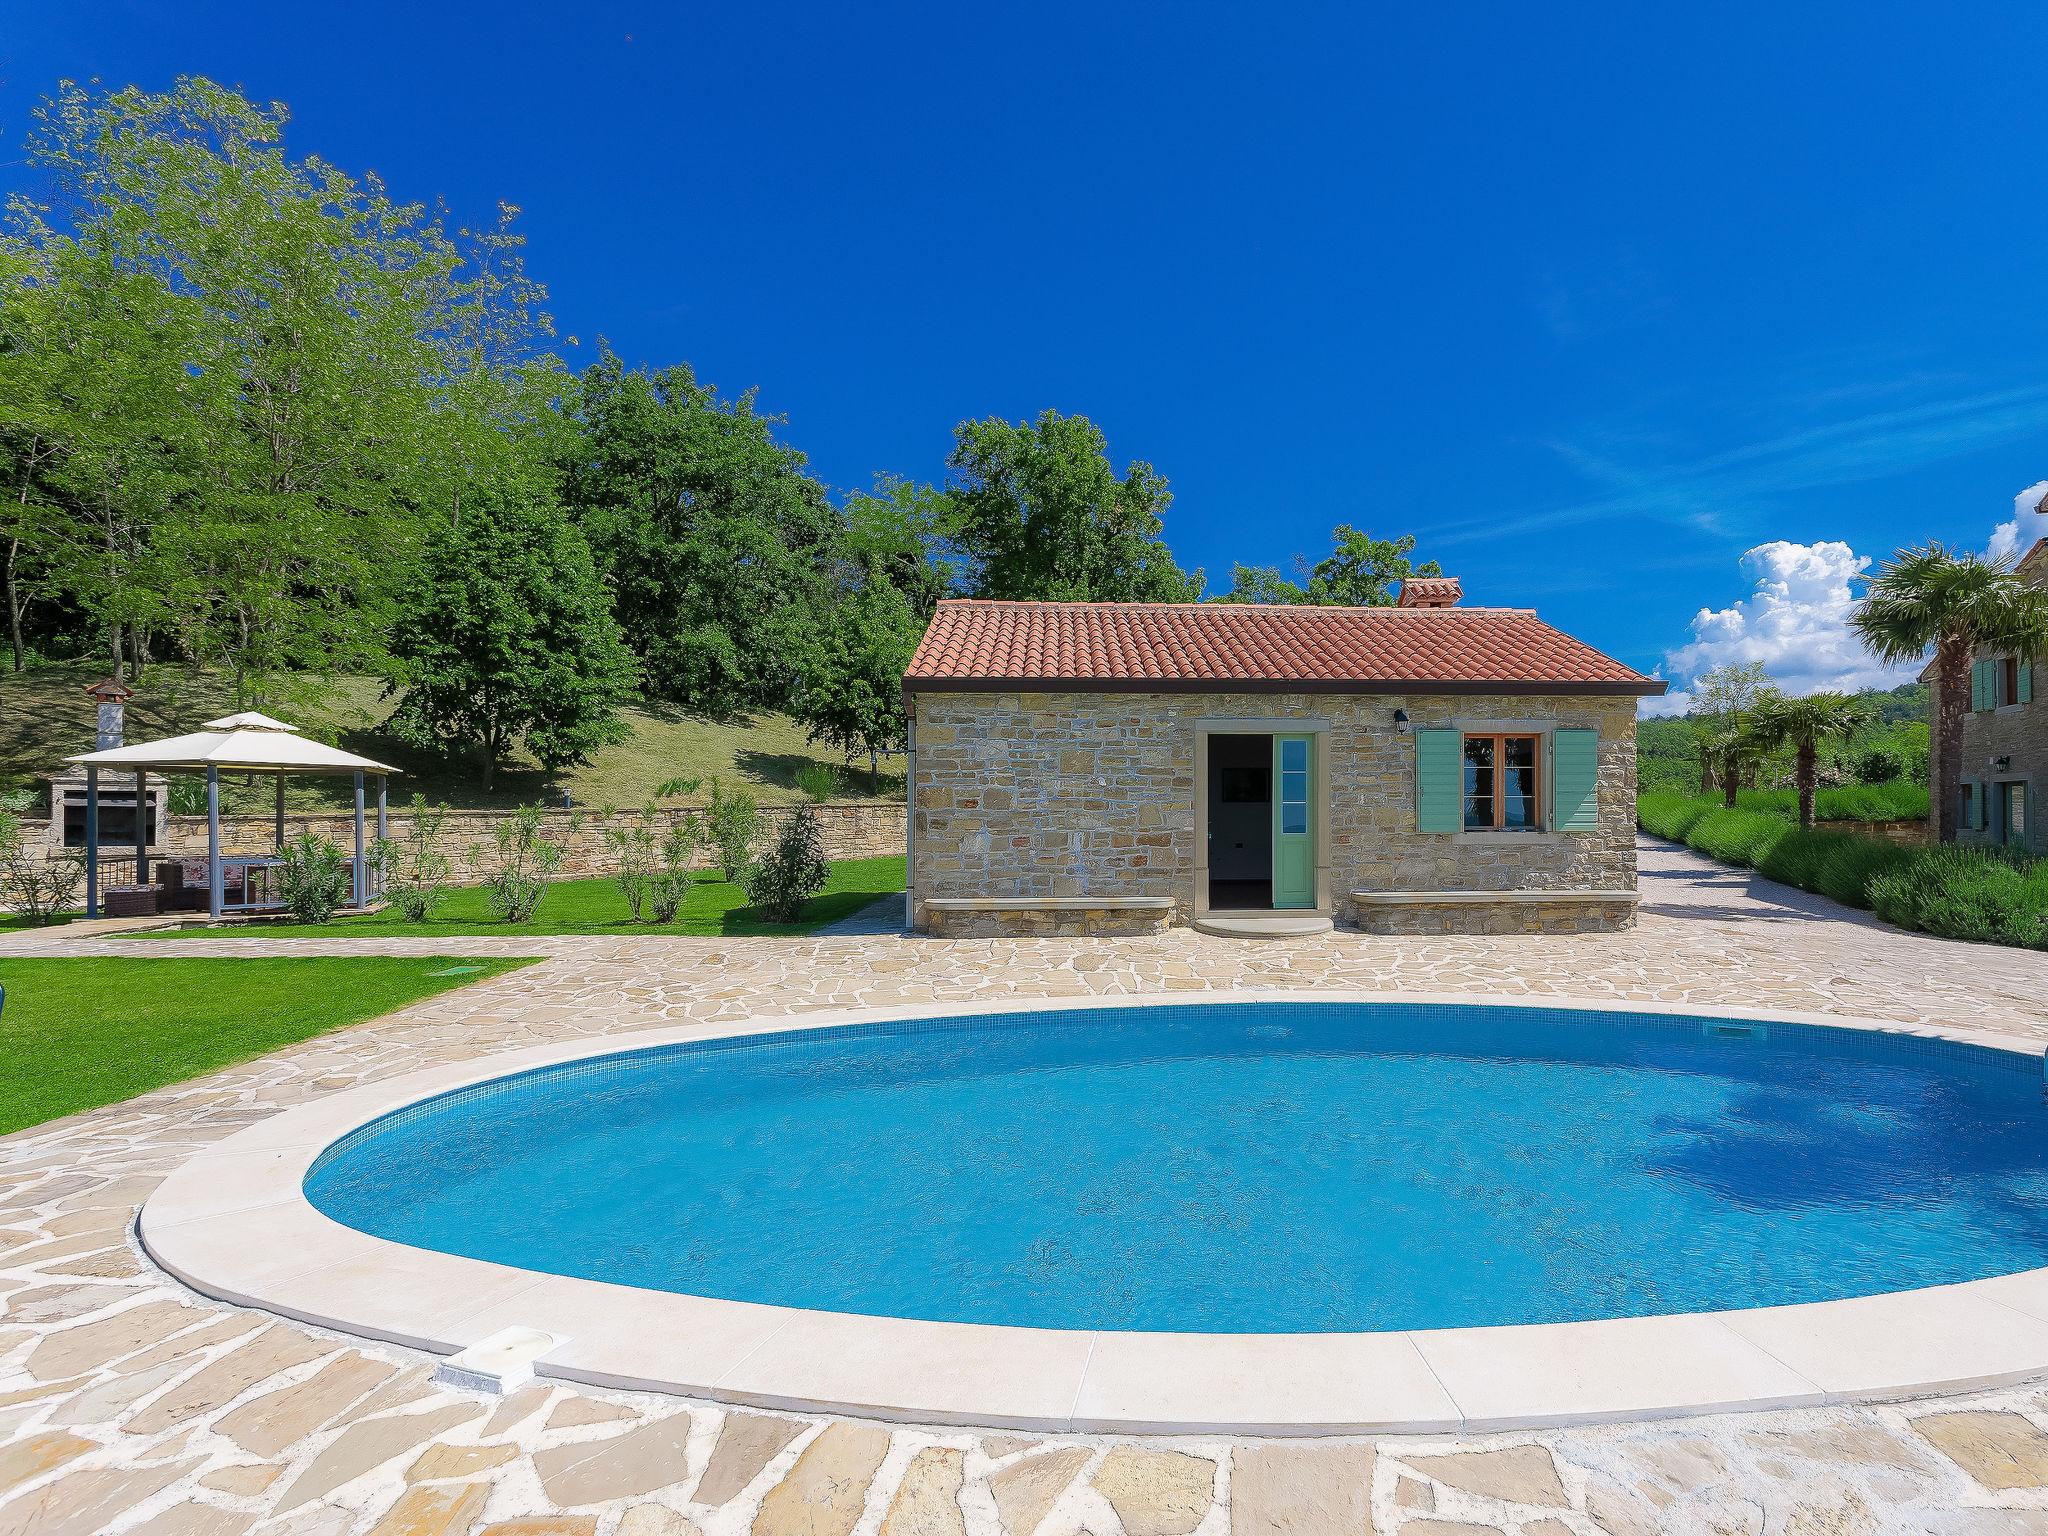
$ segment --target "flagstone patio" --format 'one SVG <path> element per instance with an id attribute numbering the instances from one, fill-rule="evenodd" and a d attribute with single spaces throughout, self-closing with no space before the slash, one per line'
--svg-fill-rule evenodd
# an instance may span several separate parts
<path id="1" fill-rule="evenodd" d="M 879 932 L 786 939 L 294 939 L 273 934 L 169 942 L 45 933 L 0 937 L 0 953 L 159 955 L 362 952 L 544 954 L 546 962 L 201 1080 L 0 1140 L 0 1532 L 232 1536 L 245 1532 L 579 1533 L 583 1535 L 1068 1536 L 1304 1536 L 1372 1530 L 1416 1536 L 1634 1536 L 1654 1532 L 2048 1532 L 2048 1391 L 2037 1387 L 1913 1403 L 1561 1429 L 1472 1440 L 1120 1441 L 910 1428 L 721 1408 L 714 1404 L 539 1384 L 499 1401 L 436 1388 L 428 1359 L 201 1300 L 152 1269 L 130 1237 L 136 1209 L 158 1181 L 196 1149 L 287 1106 L 421 1066 L 573 1037 L 822 1008 L 1287 985 L 1613 998 L 1828 1012 L 2048 1038 L 2048 958 L 1921 938 L 1665 847 L 1644 848 L 1642 923 L 1627 934 L 1559 937 L 1220 939 L 1179 931 L 1152 939 L 940 941 Z"/>

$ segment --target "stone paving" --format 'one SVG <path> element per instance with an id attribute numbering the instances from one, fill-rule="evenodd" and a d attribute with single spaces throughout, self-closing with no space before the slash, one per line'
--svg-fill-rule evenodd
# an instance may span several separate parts
<path id="1" fill-rule="evenodd" d="M 1576 1428 L 1468 1439 L 1114 1440 L 911 1428 L 741 1410 L 679 1399 L 537 1385 L 499 1401 L 435 1387 L 427 1358 L 201 1300 L 153 1270 L 131 1241 L 135 1210 L 157 1181 L 195 1149 L 290 1104 L 429 1064 L 572 1036 L 823 1007 L 1278 985 L 1576 995 L 1832 1011 L 2048 1037 L 2048 959 L 1898 934 L 1826 903 L 1656 846 L 1644 849 L 1644 920 L 1631 933 L 1550 938 L 1380 938 L 1351 933 L 1276 943 L 1173 934 L 1126 940 L 941 941 L 854 934 L 795 939 L 295 940 L 273 935 L 174 942 L 50 934 L 0 938 L 0 953 L 238 954 L 324 952 L 544 953 L 546 962 L 206 1078 L 0 1140 L 0 1534 L 238 1536 L 245 1532 L 603 1536 L 1193 1536 L 1398 1532 L 1405 1536 L 1642 1536 L 1663 1531 L 1785 1536 L 1864 1532 L 2048 1533 L 2048 1385 L 1900 1404 Z"/>

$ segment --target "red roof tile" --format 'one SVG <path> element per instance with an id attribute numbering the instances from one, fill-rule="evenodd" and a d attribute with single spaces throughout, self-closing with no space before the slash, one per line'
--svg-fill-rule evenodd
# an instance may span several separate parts
<path id="1" fill-rule="evenodd" d="M 906 690 L 985 689 L 1003 685 L 1181 689 L 1209 685 L 1305 691 L 1583 691 L 1656 695 L 1666 687 L 1539 621 L 1532 611 L 1503 609 L 1014 602 L 943 600 L 905 674 Z"/>

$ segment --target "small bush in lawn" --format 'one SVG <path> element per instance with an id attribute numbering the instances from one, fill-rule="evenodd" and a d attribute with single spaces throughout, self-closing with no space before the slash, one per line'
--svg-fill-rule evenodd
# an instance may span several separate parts
<path id="1" fill-rule="evenodd" d="M 383 891 L 398 907 L 407 921 L 418 923 L 428 919 L 449 888 L 451 869 L 449 858 L 440 851 L 440 839 L 447 813 L 446 805 L 429 806 L 421 794 L 413 794 L 407 831 L 399 838 L 380 839 L 375 846 L 374 857 Z"/>
<path id="2" fill-rule="evenodd" d="M 703 824 L 695 814 L 688 814 L 673 822 L 661 843 L 660 862 L 651 877 L 650 894 L 654 922 L 661 924 L 673 923 L 687 898 L 694 876 L 694 862 L 703 837 Z"/>
<path id="3" fill-rule="evenodd" d="M 796 921 L 805 902 L 824 888 L 831 873 L 824 852 L 822 829 L 815 809 L 803 804 L 790 816 L 770 853 L 746 875 L 749 900 L 772 922 L 787 923 Z"/>
<path id="4" fill-rule="evenodd" d="M 352 882 L 348 861 L 336 845 L 307 832 L 287 842 L 280 851 L 279 888 L 281 900 L 292 921 L 300 923 L 326 922 L 351 894 Z"/>
<path id="5" fill-rule="evenodd" d="M 601 830 L 601 837 L 614 862 L 614 876 L 635 923 L 642 921 L 658 859 L 657 837 L 653 828 L 655 809 L 651 804 L 640 812 L 635 821 L 622 825 L 613 824 L 613 812 L 608 806 L 603 812 L 606 823 Z"/>
<path id="6" fill-rule="evenodd" d="M 498 822 L 492 831 L 500 862 L 488 885 L 489 905 L 501 920 L 513 923 L 528 921 L 534 916 L 566 854 L 562 845 L 546 837 L 543 808 L 537 805 L 520 807 Z"/>
<path id="7" fill-rule="evenodd" d="M 839 774 L 827 764 L 806 763 L 796 771 L 794 778 L 795 786 L 813 802 L 828 802 L 839 793 L 841 788 Z"/>
<path id="8" fill-rule="evenodd" d="M 712 781 L 711 800 L 706 815 L 706 833 L 716 853 L 718 865 L 727 883 L 740 883 L 752 862 L 754 843 L 759 833 L 760 817 L 758 806 L 753 796 L 743 791 L 726 792 L 716 778 Z"/>

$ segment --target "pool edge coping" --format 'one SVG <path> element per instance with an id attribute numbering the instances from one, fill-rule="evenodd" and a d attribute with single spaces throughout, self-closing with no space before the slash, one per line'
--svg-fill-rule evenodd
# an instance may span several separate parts
<path id="1" fill-rule="evenodd" d="M 536 1365 L 539 1375 L 601 1387 L 668 1392 L 750 1407 L 1046 1433 L 1307 1435 L 1365 1433 L 1458 1434 L 1889 1399 L 1985 1389 L 2048 1374 L 2048 1268 L 1876 1296 L 1765 1308 L 1562 1323 L 1377 1333 L 1187 1334 L 1045 1329 L 909 1320 L 727 1301 L 550 1275 L 393 1243 L 333 1222 L 305 1200 L 303 1178 L 328 1147 L 366 1124 L 424 1100 L 520 1073 L 662 1046 L 864 1024 L 1111 1008 L 1264 1002 L 1545 1008 L 1811 1025 L 1942 1040 L 2042 1058 L 2042 1043 L 2017 1036 L 1830 1014 L 1526 993 L 1419 992 L 1268 987 L 817 1010 L 596 1036 L 492 1054 L 368 1083 L 269 1116 L 188 1158 L 144 1202 L 137 1233 L 151 1261 L 202 1295 L 358 1336 L 449 1355 L 512 1323 L 541 1328 L 566 1340 Z"/>

